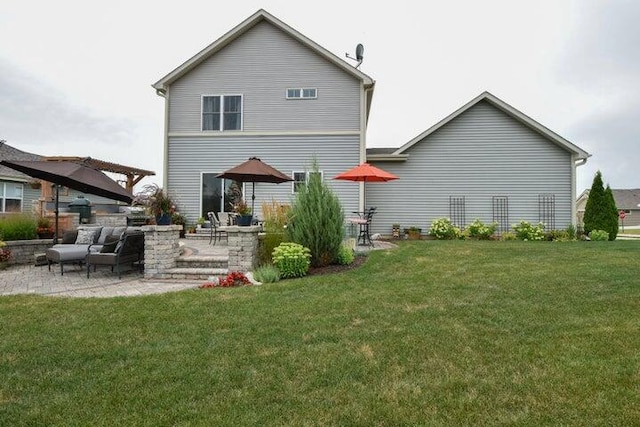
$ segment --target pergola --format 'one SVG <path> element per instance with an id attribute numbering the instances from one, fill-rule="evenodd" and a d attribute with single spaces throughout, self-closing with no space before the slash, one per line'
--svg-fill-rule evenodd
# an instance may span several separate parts
<path id="1" fill-rule="evenodd" d="M 155 172 L 104 161 L 98 159 L 94 159 L 90 157 L 64 156 L 52 156 L 48 157 L 43 157 L 43 160 L 50 161 L 61 161 L 82 162 L 95 168 L 102 171 L 110 172 L 125 175 L 126 177 L 126 189 L 132 192 L 134 185 L 147 176 L 155 176 Z"/>

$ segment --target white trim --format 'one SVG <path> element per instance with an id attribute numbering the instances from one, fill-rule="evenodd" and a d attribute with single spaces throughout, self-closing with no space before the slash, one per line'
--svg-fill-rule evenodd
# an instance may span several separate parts
<path id="1" fill-rule="evenodd" d="M 189 132 L 171 132 L 167 135 L 170 137 L 188 137 L 192 138 L 197 137 L 219 136 L 223 133 L 226 136 L 240 135 L 245 136 L 358 136 L 362 133 L 359 131 L 223 131 L 193 131 Z"/>
<path id="2" fill-rule="evenodd" d="M 396 150 L 391 154 L 404 154 L 405 151 L 459 116 L 483 100 L 487 101 L 500 110 L 548 139 L 552 142 L 571 153 L 576 155 L 576 160 L 587 159 L 591 155 L 549 129 L 519 111 L 490 93 L 485 91 L 481 94 L 431 127 L 408 142 Z"/>
<path id="3" fill-rule="evenodd" d="M 20 208 L 17 212 L 24 212 L 24 183 L 15 181 L 10 182 L 0 182 L 0 201 L 1 199 L 0 208 L 0 213 L 7 213 L 6 208 L 6 199 L 13 200 L 20 200 Z M 6 184 L 15 185 L 20 185 L 20 198 L 12 197 L 7 197 L 6 194 L 7 193 L 6 188 Z"/>
<path id="4" fill-rule="evenodd" d="M 200 115 L 200 127 L 201 133 L 205 132 L 218 133 L 225 132 L 223 133 L 232 132 L 243 132 L 244 124 L 244 99 L 243 94 L 224 93 L 226 94 L 202 94 L 201 99 L 200 108 L 201 106 Z M 220 97 L 220 130 L 203 130 L 203 116 L 204 112 L 203 110 L 205 97 Z M 222 129 L 224 122 L 224 102 L 226 97 L 235 97 L 239 96 L 241 100 L 240 123 L 240 129 L 226 130 Z"/>
<path id="5" fill-rule="evenodd" d="M 318 89 L 310 87 L 292 87 L 285 89 L 285 98 L 288 100 L 312 100 L 318 98 Z M 304 96 L 304 90 L 313 90 L 315 95 L 313 96 Z M 293 91 L 295 90 L 299 91 L 299 96 L 289 96 L 289 91 Z"/>
<path id="6" fill-rule="evenodd" d="M 291 194 L 295 195 L 296 193 L 295 188 L 295 184 L 301 182 L 295 180 L 295 175 L 296 173 L 301 174 L 305 174 L 305 184 L 308 182 L 310 173 L 314 173 L 314 171 L 302 170 L 293 170 L 290 176 L 294 179 L 291 182 L 292 185 L 291 190 Z M 325 182 L 324 181 L 324 174 L 323 170 L 319 170 L 318 173 L 320 173 L 321 177 L 321 181 Z"/>
<path id="7" fill-rule="evenodd" d="M 194 68 L 202 62 L 219 51 L 249 30 L 261 21 L 265 21 L 278 28 L 304 45 L 308 47 L 316 53 L 358 79 L 364 82 L 364 85 L 373 86 L 375 82 L 370 77 L 354 67 L 341 58 L 335 55 L 286 24 L 264 10 L 260 9 L 254 14 L 206 47 L 195 55 L 162 78 L 152 86 L 158 90 L 164 90 L 171 84 Z"/>

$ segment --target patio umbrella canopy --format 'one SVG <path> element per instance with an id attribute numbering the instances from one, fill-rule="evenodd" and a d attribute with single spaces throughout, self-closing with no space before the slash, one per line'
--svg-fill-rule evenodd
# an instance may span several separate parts
<path id="1" fill-rule="evenodd" d="M 128 203 L 132 203 L 132 195 L 112 179 L 99 170 L 87 166 L 81 163 L 62 161 L 9 161 L 3 160 L 0 164 L 24 173 L 29 176 L 47 181 L 56 184 L 56 204 L 55 211 L 56 219 L 55 229 L 56 241 L 58 232 L 58 215 L 59 211 L 58 186 L 61 185 L 78 191 Z"/>
<path id="2" fill-rule="evenodd" d="M 399 179 L 399 177 L 367 163 L 363 163 L 355 167 L 334 177 L 333 179 L 346 180 L 360 182 L 385 182 L 397 179 Z"/>
<path id="3" fill-rule="evenodd" d="M 285 182 L 294 181 L 290 177 L 274 168 L 256 157 L 251 157 L 246 161 L 216 176 L 219 178 L 232 179 L 241 182 L 252 182 L 252 213 L 256 211 L 254 209 L 255 197 L 255 183 L 258 182 L 279 184 Z"/>

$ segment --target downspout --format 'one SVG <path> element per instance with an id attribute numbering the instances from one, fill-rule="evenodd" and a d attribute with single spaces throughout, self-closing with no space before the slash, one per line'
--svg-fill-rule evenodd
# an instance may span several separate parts
<path id="1" fill-rule="evenodd" d="M 576 184 L 577 186 L 576 177 L 576 171 L 577 167 L 585 164 L 587 160 L 587 157 L 576 159 L 574 154 L 572 157 L 572 165 L 573 165 L 571 173 L 571 223 L 573 227 L 577 227 L 577 198 L 577 193 Z"/>
<path id="2" fill-rule="evenodd" d="M 360 127 L 360 164 L 361 164 L 367 161 L 366 154 L 366 138 L 368 118 L 367 117 L 367 100 L 369 95 L 372 90 L 373 85 L 365 86 L 364 82 L 361 82 L 361 99 L 360 106 L 361 112 L 360 116 L 361 120 Z M 359 211 L 364 211 L 366 202 L 365 197 L 365 183 L 361 181 L 359 191 Z"/>
<path id="3" fill-rule="evenodd" d="M 167 189 L 168 181 L 168 147 L 169 105 L 169 95 L 167 89 L 156 89 L 156 94 L 164 98 L 165 100 L 164 128 L 163 155 L 163 179 L 162 188 Z"/>

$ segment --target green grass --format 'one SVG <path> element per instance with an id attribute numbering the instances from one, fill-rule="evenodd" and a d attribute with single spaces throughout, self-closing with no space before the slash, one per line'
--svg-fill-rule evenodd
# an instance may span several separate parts
<path id="1" fill-rule="evenodd" d="M 101 300 L 16 296 L 0 298 L 0 425 L 137 425 L 160 426 L 185 425 L 391 425 L 637 425 L 640 421 L 640 242 L 419 242 L 404 242 L 398 250 L 373 252 L 362 268 L 337 275 L 288 280 L 259 287 L 199 290 L 155 296 Z"/>

